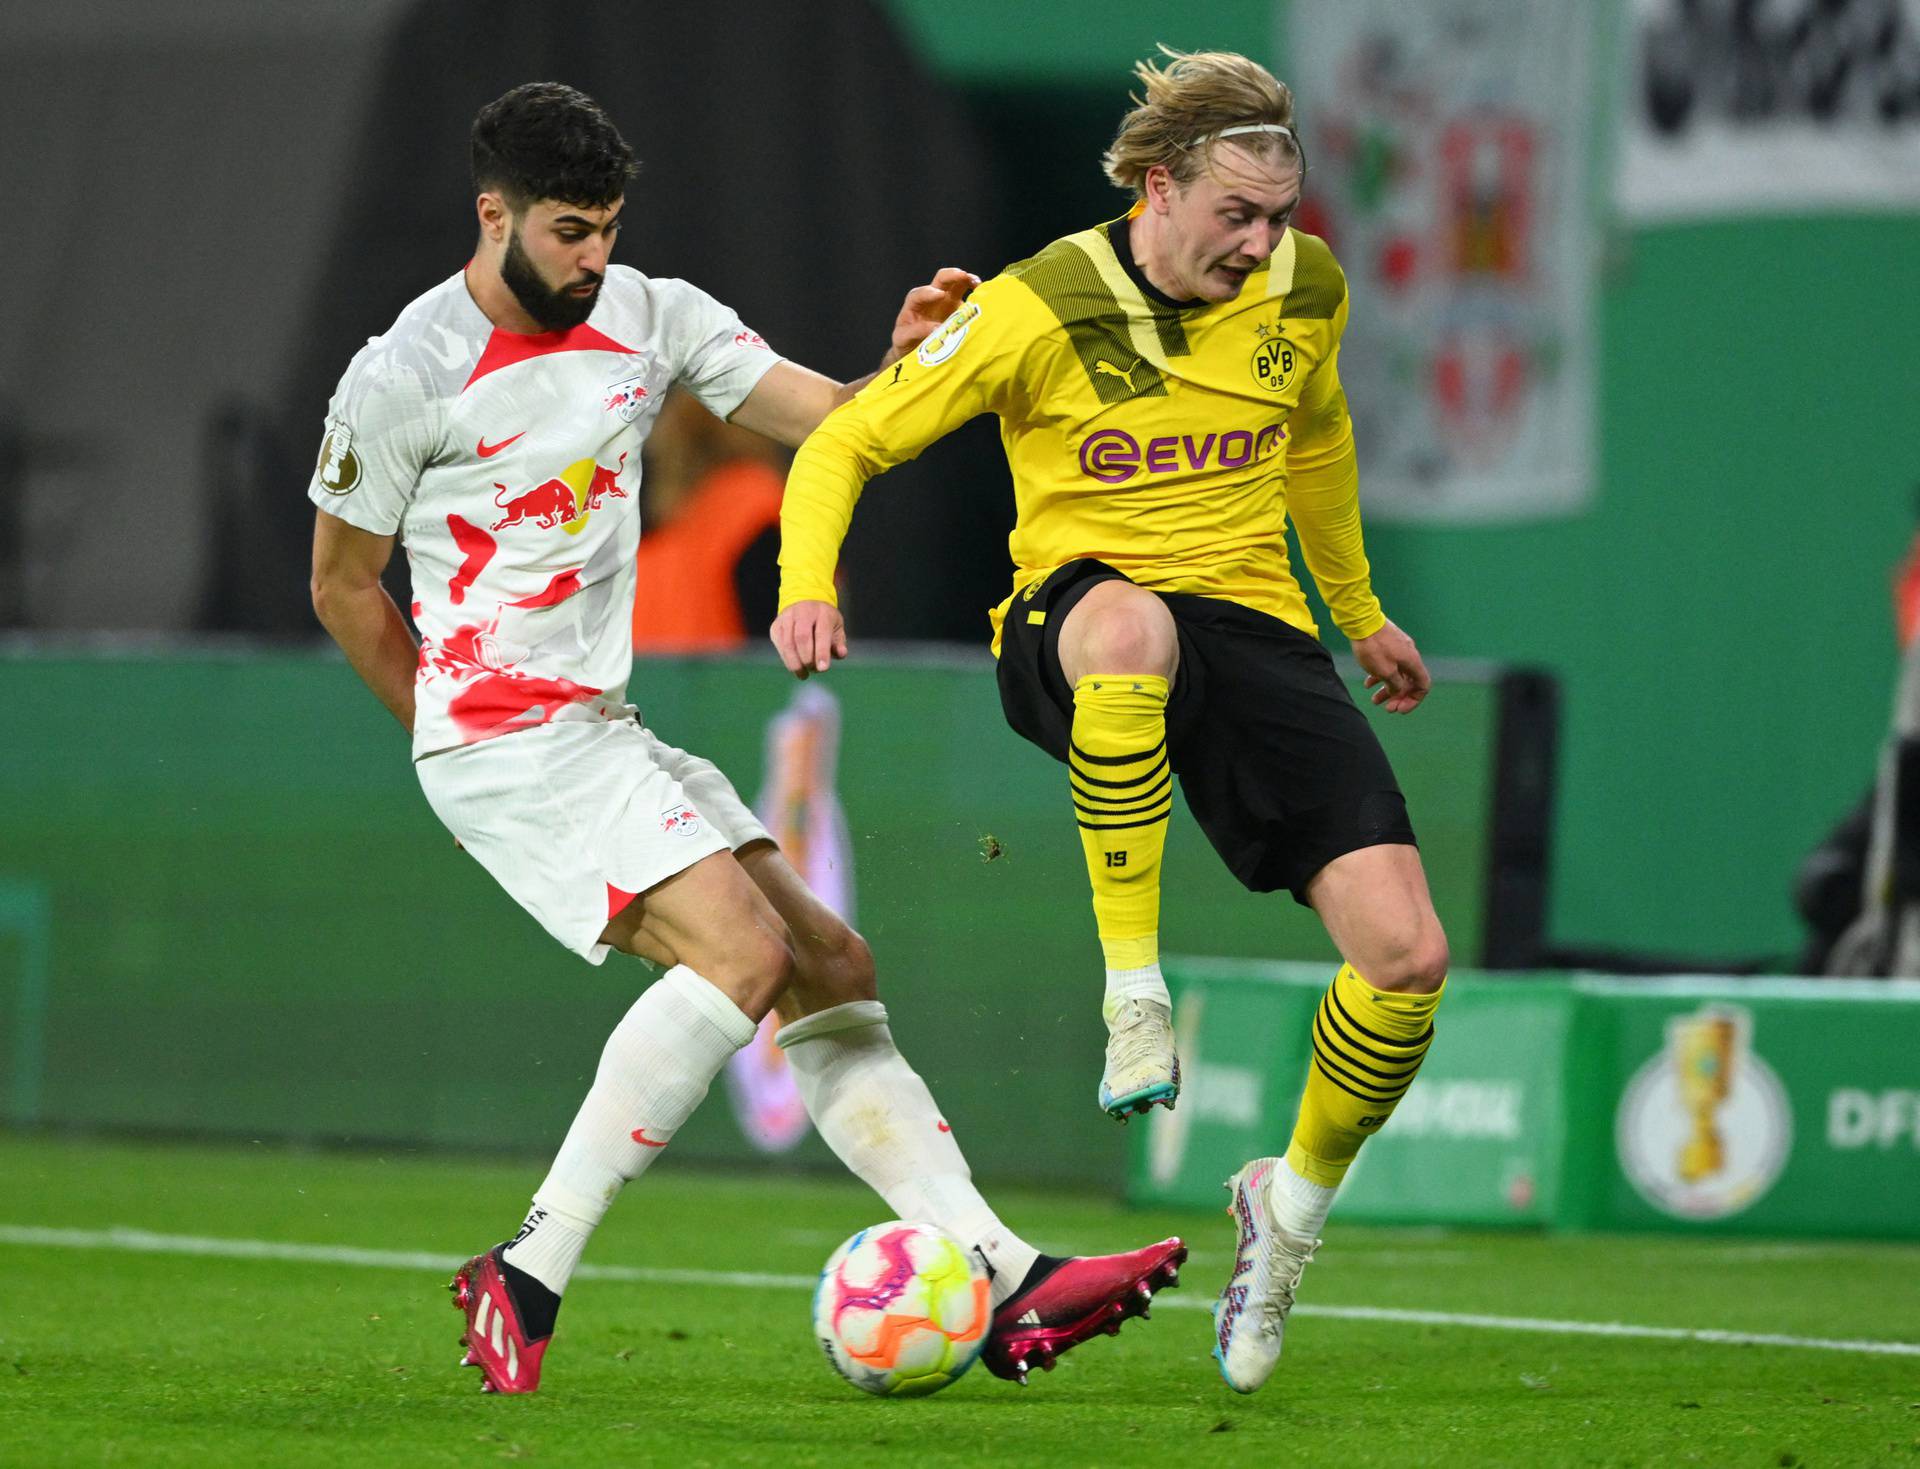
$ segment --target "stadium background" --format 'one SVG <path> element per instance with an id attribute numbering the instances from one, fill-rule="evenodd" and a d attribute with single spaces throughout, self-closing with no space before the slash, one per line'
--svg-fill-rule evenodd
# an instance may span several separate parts
<path id="1" fill-rule="evenodd" d="M 12 1037 L 4 1062 L 15 1121 L 460 1140 L 471 1092 L 426 1088 L 457 1002 L 509 1005 L 542 1050 L 514 1096 L 529 1150 L 553 1131 L 629 989 L 555 951 L 443 847 L 379 713 L 323 650 L 305 603 L 306 475 L 329 387 L 358 342 L 463 257 L 470 232 L 462 143 L 475 104 L 532 75 L 562 75 L 602 97 L 644 158 L 620 258 L 701 282 L 797 359 L 852 376 L 874 359 L 901 288 L 943 262 L 989 270 L 1119 207 L 1094 162 L 1124 102 L 1126 66 L 1159 39 L 1268 56 L 1285 76 L 1288 6 L 1233 0 L 1195 19 L 1175 4 L 942 7 L 924 0 L 733 6 L 724 49 L 693 7 L 542 12 L 504 2 L 96 4 L 10 7 L 0 25 L 4 135 L 44 139 L 1 163 L 11 198 L 59 201 L 11 230 L 22 327 L 0 343 L 0 733 L 0 859 Z M 1910 533 L 1920 218 L 1836 213 L 1629 229 L 1597 198 L 1598 490 L 1583 513 L 1507 526 L 1371 524 L 1368 541 L 1386 606 L 1439 659 L 1546 670 L 1562 691 L 1543 952 L 1656 954 L 1671 967 L 1784 967 L 1799 938 L 1787 891 L 1794 864 L 1870 780 L 1896 665 L 1885 574 Z M 1037 1045 L 1049 1076 L 1087 1073 L 1099 1041 L 1075 1025 L 1094 972 L 1071 855 L 1047 812 L 1049 769 L 1001 731 L 978 654 L 983 608 L 1000 594 L 1010 499 L 989 426 L 976 424 L 870 494 L 849 547 L 856 638 L 948 642 L 974 651 L 847 669 L 848 808 L 887 855 L 858 867 L 862 906 L 906 1040 L 962 1115 L 1020 1140 L 982 1168 L 1118 1185 L 1122 1142 L 1087 1121 L 1042 1136 L 1017 1073 Z M 1498 710 L 1471 668 L 1398 736 L 1426 798 L 1460 951 L 1476 958 Z M 756 789 L 764 723 L 787 692 L 763 659 L 738 670 L 641 670 L 641 702 Z M 1221 889 L 1185 831 L 1169 943 L 1246 956 L 1317 958 L 1325 947 L 1303 915 Z M 938 809 L 910 809 L 892 779 L 901 708 L 933 685 L 954 711 L 935 759 L 951 772 Z M 954 995 L 981 1029 L 952 1055 Z M 312 1058 L 332 1045 L 354 1055 L 344 1072 Z M 1005 863 L 980 861 L 986 838 L 1008 839 Z"/>

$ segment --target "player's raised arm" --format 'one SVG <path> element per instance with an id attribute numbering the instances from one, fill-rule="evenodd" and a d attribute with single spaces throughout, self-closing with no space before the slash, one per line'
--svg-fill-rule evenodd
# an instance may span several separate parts
<path id="1" fill-rule="evenodd" d="M 783 361 L 767 372 L 732 415 L 729 421 L 796 448 L 835 408 L 851 400 L 877 373 L 843 384 L 797 364 Z M 890 347 L 880 366 L 883 372 L 927 338 L 957 311 L 980 279 L 970 272 L 950 267 L 939 269 L 931 282 L 908 291 L 893 327 Z"/>
<path id="2" fill-rule="evenodd" d="M 781 609 L 769 634 L 787 669 L 802 679 L 848 654 L 833 575 L 854 507 L 867 481 L 890 467 L 911 460 L 932 443 L 983 412 L 1002 411 L 1019 391 L 1020 364 L 1038 340 L 1021 326 L 1017 298 L 1027 289 L 1003 277 L 985 283 L 914 351 L 883 369 L 849 402 L 830 415 L 803 444 L 790 471 L 781 513 Z"/>

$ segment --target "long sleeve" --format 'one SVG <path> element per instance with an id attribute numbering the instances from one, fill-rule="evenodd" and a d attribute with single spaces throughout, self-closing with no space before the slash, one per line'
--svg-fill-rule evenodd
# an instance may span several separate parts
<path id="1" fill-rule="evenodd" d="M 833 579 L 840 548 L 867 480 L 913 458 L 938 439 L 982 413 L 1003 411 L 1014 396 L 1021 362 L 1034 339 L 1023 326 L 1021 286 L 1000 277 L 980 285 L 964 306 L 914 352 L 879 374 L 858 395 L 828 416 L 802 445 L 790 469 L 781 514 L 781 610 L 801 600 L 836 601 Z"/>
<path id="2" fill-rule="evenodd" d="M 1290 426 L 1288 509 L 1297 529 L 1308 568 L 1338 628 L 1352 641 L 1378 632 L 1387 620 L 1372 590 L 1359 513 L 1357 460 L 1347 402 L 1337 374 L 1338 333 L 1345 325 L 1347 304 L 1343 300 L 1335 318 L 1336 347 L 1311 376 Z"/>

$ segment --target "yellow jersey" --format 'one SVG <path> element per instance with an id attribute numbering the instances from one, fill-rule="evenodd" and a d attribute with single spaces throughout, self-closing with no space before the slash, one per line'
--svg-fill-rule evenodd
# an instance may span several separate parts
<path id="1" fill-rule="evenodd" d="M 1309 568 L 1337 625 L 1350 639 L 1368 637 L 1386 621 L 1371 586 L 1359 521 L 1355 448 L 1336 361 L 1349 306 L 1344 275 L 1322 239 L 1291 229 L 1230 302 L 1178 303 L 1156 290 L 1133 260 L 1129 242 L 1130 216 L 1062 239 L 982 284 L 941 328 L 828 417 L 803 445 L 792 465 L 782 509 L 781 609 L 801 600 L 833 601 L 837 555 L 864 483 L 981 413 L 996 413 L 1016 492 L 1014 593 L 991 612 L 996 655 L 1003 618 L 1014 597 L 1065 563 L 1089 556 L 1105 562 L 1146 588 L 1228 599 L 1318 635 L 1285 546 L 1285 518 L 1292 513 Z"/>

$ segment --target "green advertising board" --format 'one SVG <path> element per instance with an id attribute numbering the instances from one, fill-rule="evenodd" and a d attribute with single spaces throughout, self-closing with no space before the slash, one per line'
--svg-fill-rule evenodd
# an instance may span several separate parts
<path id="1" fill-rule="evenodd" d="M 1451 978 L 1425 1068 L 1387 1127 L 1363 1149 L 1340 1196 L 1342 1217 L 1375 1221 L 1920 1237 L 1920 982 L 1510 977 L 1461 972 Z M 1214 1203 L 1222 1180 L 1249 1157 L 1284 1152 L 1308 1064 L 1307 1029 L 1328 974 L 1318 967 L 1175 958 L 1168 963 L 1187 1082 L 1177 1111 L 1154 1114 L 1135 1141 L 1132 1196 L 1142 1202 Z"/>
<path id="2" fill-rule="evenodd" d="M 336 656 L 213 649 L 0 655 L 0 1119 L 14 1124 L 228 1134 L 354 1144 L 482 1147 L 541 1155 L 561 1136 L 592 1074 L 606 1035 L 652 976 L 619 955 L 595 969 L 556 945 L 448 836 L 422 799 L 400 730 Z M 831 739 L 785 739 L 802 689 L 767 656 L 641 662 L 629 693 L 662 738 L 715 759 L 749 801 L 783 808 L 784 749 L 813 749 L 806 820 L 778 823 L 795 859 L 870 939 L 902 1051 L 922 1071 L 982 1175 L 1059 1181 L 1111 1192 L 1125 1181 L 1126 1135 L 1099 1111 L 1102 968 L 1062 769 L 1006 730 L 985 653 L 889 655 L 870 648 L 805 691 L 831 691 Z M 1437 867 L 1435 888 L 1462 946 L 1479 943 L 1498 703 L 1494 682 L 1470 672 L 1447 676 L 1417 721 L 1376 717 Z M 1180 806 L 1168 842 L 1168 943 L 1261 957 L 1327 958 L 1332 952 L 1312 915 L 1285 898 L 1241 891 Z M 778 1053 L 763 1043 L 744 1057 L 680 1136 L 678 1157 L 739 1161 L 771 1154 L 808 1166 L 833 1166 L 781 1078 Z M 473 1055 L 505 1036 L 518 1061 L 474 1066 Z"/>
<path id="3" fill-rule="evenodd" d="M 1708 1227 L 1748 1233 L 1920 1237 L 1920 982 L 1779 980 L 1733 981 L 1666 980 L 1650 984 L 1584 978 L 1576 983 L 1582 1044 L 1590 1056 L 1587 1086 L 1604 1077 L 1606 1106 L 1574 1119 L 1573 1151 L 1592 1162 L 1568 1199 L 1568 1222 L 1616 1228 Z"/>

